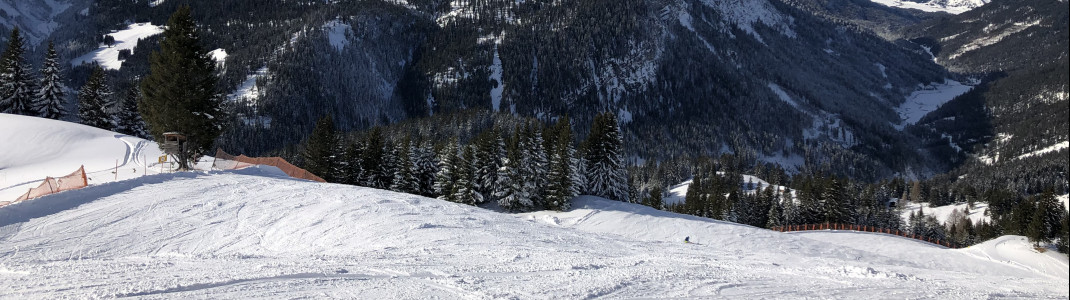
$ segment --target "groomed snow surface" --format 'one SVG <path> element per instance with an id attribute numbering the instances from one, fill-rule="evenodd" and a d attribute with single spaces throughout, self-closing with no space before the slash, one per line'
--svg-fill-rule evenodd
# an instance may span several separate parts
<path id="1" fill-rule="evenodd" d="M 936 298 L 945 299 L 1010 298 L 1066 298 L 1070 292 L 1065 255 L 1035 252 L 1022 237 L 1007 237 L 958 251 L 889 235 L 831 231 L 788 234 L 697 217 L 674 214 L 641 206 L 586 196 L 576 199 L 573 211 L 510 214 L 411 195 L 359 187 L 295 180 L 270 167 L 255 167 L 237 171 L 156 174 L 59 193 L 0 208 L 0 299 L 94 298 L 136 296 L 147 298 L 215 298 L 478 299 L 501 298 L 544 299 L 629 298 Z M 63 144 L 90 152 L 127 151 L 102 141 L 68 138 L 0 145 L 5 170 L 27 170 L 41 161 L 8 159 L 33 156 L 12 149 L 17 145 L 40 148 Z M 73 132 L 79 125 L 63 126 L 59 122 L 0 115 L 5 135 L 12 124 L 29 123 Z M 681 243 L 687 235 L 695 244 Z"/>

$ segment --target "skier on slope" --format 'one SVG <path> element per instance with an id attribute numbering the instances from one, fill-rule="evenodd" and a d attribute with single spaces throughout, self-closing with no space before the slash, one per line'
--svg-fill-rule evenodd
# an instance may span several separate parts
<path id="1" fill-rule="evenodd" d="M 689 236 L 686 236 L 684 242 L 687 243 L 691 243 L 689 239 Z"/>

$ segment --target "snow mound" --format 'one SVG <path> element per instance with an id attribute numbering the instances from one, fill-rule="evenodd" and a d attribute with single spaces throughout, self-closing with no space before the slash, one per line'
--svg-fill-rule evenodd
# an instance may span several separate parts
<path id="1" fill-rule="evenodd" d="M 138 23 L 130 25 L 125 29 L 107 34 L 115 38 L 115 43 L 111 45 L 101 44 L 98 49 L 75 59 L 71 61 L 72 66 L 95 62 L 99 63 L 102 68 L 117 70 L 121 68 L 122 62 L 119 58 L 119 52 L 122 50 L 128 50 L 133 51 L 140 39 L 146 38 L 163 32 L 163 27 L 154 25 L 150 23 Z"/>
<path id="2" fill-rule="evenodd" d="M 155 142 L 110 131 L 74 123 L 43 118 L 6 114 L 0 114 L 0 179 L 0 201 L 11 201 L 37 185 L 46 177 L 68 175 L 84 165 L 89 184 L 93 185 L 130 179 L 170 171 L 170 163 L 158 164 L 158 157 L 164 155 Z M 211 157 L 202 157 L 202 161 L 197 164 L 198 169 L 210 169 Z"/>
<path id="3" fill-rule="evenodd" d="M 29 188 L 34 187 L 47 176 L 64 176 L 84 165 L 90 185 L 142 176 L 147 173 L 158 173 L 158 168 L 154 172 L 147 160 L 155 161 L 162 154 L 155 142 L 79 124 L 42 118 L 5 114 L 0 114 L 0 141 L 4 141 L 0 147 L 0 201 L 11 201 L 26 192 Z M 117 165 L 120 171 L 118 174 L 113 173 Z M 147 171 L 144 166 L 150 166 Z"/>

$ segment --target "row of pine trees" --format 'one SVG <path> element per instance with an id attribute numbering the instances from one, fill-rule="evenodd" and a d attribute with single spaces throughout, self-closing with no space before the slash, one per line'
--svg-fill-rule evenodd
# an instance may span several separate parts
<path id="1" fill-rule="evenodd" d="M 548 209 L 562 211 L 569 210 L 573 199 L 579 195 L 592 195 L 620 201 L 628 201 L 627 174 L 623 159 L 623 142 L 616 115 L 604 112 L 594 118 L 587 138 L 577 146 L 569 117 L 560 117 L 551 125 L 530 119 L 514 128 L 494 127 L 475 134 L 466 142 L 457 137 L 435 143 L 409 135 L 388 138 L 379 127 L 369 130 L 360 138 L 345 142 L 335 130 L 332 119 L 327 117 L 320 119 L 306 145 L 303 155 L 304 166 L 312 173 L 321 175 L 328 181 L 384 189 L 433 197 L 453 202 L 477 205 L 493 202 L 505 210 L 517 212 Z"/>
<path id="2" fill-rule="evenodd" d="M 26 51 L 25 40 L 21 35 L 19 29 L 15 27 L 12 31 L 7 47 L 0 58 L 0 112 L 54 119 L 73 119 L 66 108 L 68 93 L 68 89 L 64 82 L 60 61 L 53 43 L 49 43 L 45 58 L 40 69 L 40 78 L 36 78 L 25 58 Z M 77 119 L 81 124 L 140 137 L 146 137 L 145 124 L 137 110 L 140 94 L 137 89 L 132 88 L 119 99 L 115 99 L 103 70 L 98 64 L 78 93 L 78 104 Z"/>
<path id="3" fill-rule="evenodd" d="M 25 57 L 26 50 L 25 41 L 18 28 L 13 28 L 7 47 L 0 58 L 0 112 L 57 119 L 61 118 L 65 113 L 66 88 L 61 77 L 60 63 L 54 46 L 50 41 L 45 59 L 40 70 L 40 80 L 36 77 Z"/>

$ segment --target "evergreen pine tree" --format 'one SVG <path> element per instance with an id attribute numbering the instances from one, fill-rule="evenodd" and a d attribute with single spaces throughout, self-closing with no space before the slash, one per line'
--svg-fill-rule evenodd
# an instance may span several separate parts
<path id="1" fill-rule="evenodd" d="M 798 213 L 799 218 L 798 222 L 802 224 L 814 224 L 823 221 L 822 214 L 822 209 L 821 205 L 819 187 L 814 186 L 813 181 L 815 180 L 809 179 L 803 186 L 799 193 L 799 198 Z"/>
<path id="2" fill-rule="evenodd" d="M 304 161 L 304 167 L 307 171 L 320 177 L 329 182 L 339 182 L 339 178 L 335 178 L 332 169 L 335 151 L 339 142 L 332 117 L 327 115 L 318 120 L 312 132 L 305 145 L 305 149 L 302 154 Z"/>
<path id="3" fill-rule="evenodd" d="M 582 150 L 575 150 L 572 157 L 572 163 L 571 193 L 578 196 L 585 192 L 585 188 L 588 184 L 587 177 L 587 167 L 588 163 Z"/>
<path id="4" fill-rule="evenodd" d="M 361 147 L 359 143 L 349 143 L 345 150 L 345 155 L 343 158 L 345 162 L 345 166 L 342 172 L 345 184 L 354 185 L 358 185 L 362 182 L 361 178 L 361 159 L 362 155 L 361 151 Z"/>
<path id="5" fill-rule="evenodd" d="M 110 114 L 112 103 L 110 99 L 111 93 L 105 81 L 105 76 L 104 71 L 98 64 L 94 69 L 90 76 L 79 92 L 79 116 L 82 124 L 108 130 L 114 129 L 115 125 L 114 120 Z"/>
<path id="6" fill-rule="evenodd" d="M 0 112 L 32 116 L 37 116 L 38 112 L 35 103 L 36 82 L 30 69 L 30 65 L 25 59 L 25 41 L 17 27 L 14 28 L 8 41 L 8 46 L 0 58 L 0 95 Z"/>
<path id="7" fill-rule="evenodd" d="M 1070 244 L 1070 214 L 1064 213 L 1061 223 L 1061 235 L 1058 242 L 1057 247 L 1059 251 L 1065 254 L 1070 254 L 1070 249 L 1068 249 L 1068 244 Z"/>
<path id="8" fill-rule="evenodd" d="M 514 133 L 512 138 L 508 141 L 506 149 L 506 158 L 499 172 L 499 180 L 498 185 L 500 189 L 497 194 L 499 206 L 508 211 L 522 211 L 532 208 L 533 204 L 530 199 L 525 193 L 523 186 L 524 179 L 521 170 L 521 156 L 518 147 L 518 140 L 520 140 L 517 129 Z"/>
<path id="9" fill-rule="evenodd" d="M 529 122 L 524 130 L 518 147 L 521 155 L 520 160 L 520 170 L 522 181 L 522 190 L 535 209 L 543 209 L 547 208 L 546 197 L 545 193 L 546 189 L 547 167 L 547 157 L 544 148 L 540 125 L 533 122 Z"/>
<path id="10" fill-rule="evenodd" d="M 1026 235 L 1038 248 L 1041 242 L 1047 243 L 1058 237 L 1062 219 L 1065 212 L 1061 205 L 1055 197 L 1053 191 L 1049 190 L 1034 197 L 1035 203 L 1033 208 L 1032 217 L 1027 229 Z"/>
<path id="11" fill-rule="evenodd" d="M 388 183 L 384 182 L 385 177 L 384 174 L 384 140 L 381 127 L 373 127 L 364 138 L 361 160 L 361 167 L 362 173 L 360 185 L 375 188 L 388 188 Z"/>
<path id="12" fill-rule="evenodd" d="M 222 97 L 217 90 L 217 80 L 215 70 L 216 63 L 201 45 L 200 34 L 193 19 L 188 5 L 182 5 L 169 19 L 160 44 L 160 51 L 154 51 L 150 56 L 150 73 L 140 84 L 143 95 L 143 103 L 139 104 L 139 108 L 152 136 L 159 142 L 163 142 L 163 132 L 180 132 L 186 136 L 186 154 L 179 157 L 195 160 L 202 154 L 210 150 L 216 138 L 220 135 L 225 120 L 221 106 Z M 189 160 L 181 160 L 179 169 L 189 169 Z"/>
<path id="13" fill-rule="evenodd" d="M 119 104 L 115 131 L 136 137 L 147 138 L 148 135 L 145 129 L 145 125 L 138 110 L 138 104 L 140 101 L 140 91 L 135 87 L 131 87 L 126 93 Z"/>
<path id="14" fill-rule="evenodd" d="M 849 200 L 845 194 L 845 181 L 837 178 L 832 178 L 829 183 L 825 185 L 822 201 L 824 208 L 824 222 L 833 223 L 850 223 L 851 212 L 849 210 Z"/>
<path id="15" fill-rule="evenodd" d="M 783 214 L 784 216 L 782 225 L 800 225 L 802 222 L 799 221 L 799 210 L 797 205 L 795 201 L 791 197 L 789 192 L 785 191 L 785 192 L 781 194 L 781 203 L 783 207 Z"/>
<path id="16" fill-rule="evenodd" d="M 62 75 L 60 62 L 52 41 L 49 41 L 46 57 L 43 63 L 41 71 L 42 76 L 37 94 L 36 107 L 41 117 L 53 119 L 59 119 L 66 115 L 66 108 L 64 107 L 66 100 L 66 87 L 61 77 Z M 135 136 L 144 137 L 144 134 Z M 140 114 L 138 118 L 140 121 Z"/>
<path id="17" fill-rule="evenodd" d="M 386 189 L 390 189 L 394 181 L 395 174 L 397 173 L 399 157 L 398 148 L 396 148 L 393 142 L 388 140 L 384 140 L 383 156 L 382 163 L 382 176 L 378 178 L 376 184 L 377 188 Z"/>
<path id="18" fill-rule="evenodd" d="M 442 152 L 439 156 L 439 167 L 435 179 L 435 192 L 439 195 L 439 199 L 454 202 L 458 202 L 457 195 L 457 179 L 458 145 L 456 138 L 454 138 L 444 147 Z"/>
<path id="19" fill-rule="evenodd" d="M 477 205 L 483 203 L 483 198 L 481 194 L 475 190 L 475 180 L 476 182 L 475 169 L 471 163 L 474 159 L 475 147 L 468 146 L 463 148 L 462 153 L 456 157 L 458 159 L 454 162 L 455 170 L 455 176 L 456 180 L 454 188 L 454 192 L 453 201 L 471 205 Z"/>
<path id="20" fill-rule="evenodd" d="M 344 140 L 340 133 L 336 137 L 335 147 L 332 153 L 331 162 L 329 168 L 329 176 L 334 179 L 334 183 L 347 183 L 349 179 L 348 173 L 350 168 L 348 158 L 350 157 L 347 152 L 349 149 L 348 145 Z"/>
<path id="21" fill-rule="evenodd" d="M 662 210 L 664 205 L 663 196 L 663 189 L 659 186 L 655 186 L 650 189 L 648 197 L 644 197 L 643 205 L 651 207 L 657 209 Z"/>
<path id="22" fill-rule="evenodd" d="M 419 194 L 418 181 L 415 173 L 417 169 L 413 162 L 415 162 L 410 137 L 405 137 L 396 145 L 397 159 L 397 166 L 395 170 L 394 180 L 390 190 L 406 193 Z"/>
<path id="23" fill-rule="evenodd" d="M 482 132 L 476 142 L 476 151 L 473 158 L 472 164 L 475 169 L 474 185 L 476 190 L 487 199 L 494 197 L 495 191 L 499 189 L 497 185 L 498 179 L 498 172 L 502 165 L 502 161 L 505 155 L 504 150 L 504 143 L 496 128 Z"/>
<path id="24" fill-rule="evenodd" d="M 425 196 L 431 197 L 435 195 L 435 180 L 438 169 L 434 153 L 429 144 L 421 144 L 421 146 L 414 148 L 412 156 L 414 172 L 413 173 L 416 180 L 416 193 Z"/>
<path id="25" fill-rule="evenodd" d="M 608 112 L 597 115 L 593 120 L 591 131 L 585 143 L 585 148 L 588 164 L 587 172 L 588 176 L 588 194 L 602 197 L 613 200 L 628 202 L 627 175 L 623 160 L 623 140 L 614 114 Z"/>
<path id="26" fill-rule="evenodd" d="M 571 200 L 576 196 L 575 189 L 571 186 L 574 180 L 572 167 L 574 150 L 572 146 L 572 136 L 569 118 L 563 117 L 556 123 L 551 131 L 554 140 L 547 144 L 552 145 L 549 163 L 549 168 L 548 179 L 546 183 L 546 197 L 545 201 L 548 209 L 560 211 L 568 211 L 571 207 Z"/>
<path id="27" fill-rule="evenodd" d="M 773 227 L 788 225 L 785 221 L 784 214 L 784 203 L 791 200 L 780 199 L 780 197 L 776 197 L 771 201 L 767 215 L 767 219 L 766 228 L 775 228 Z"/>

